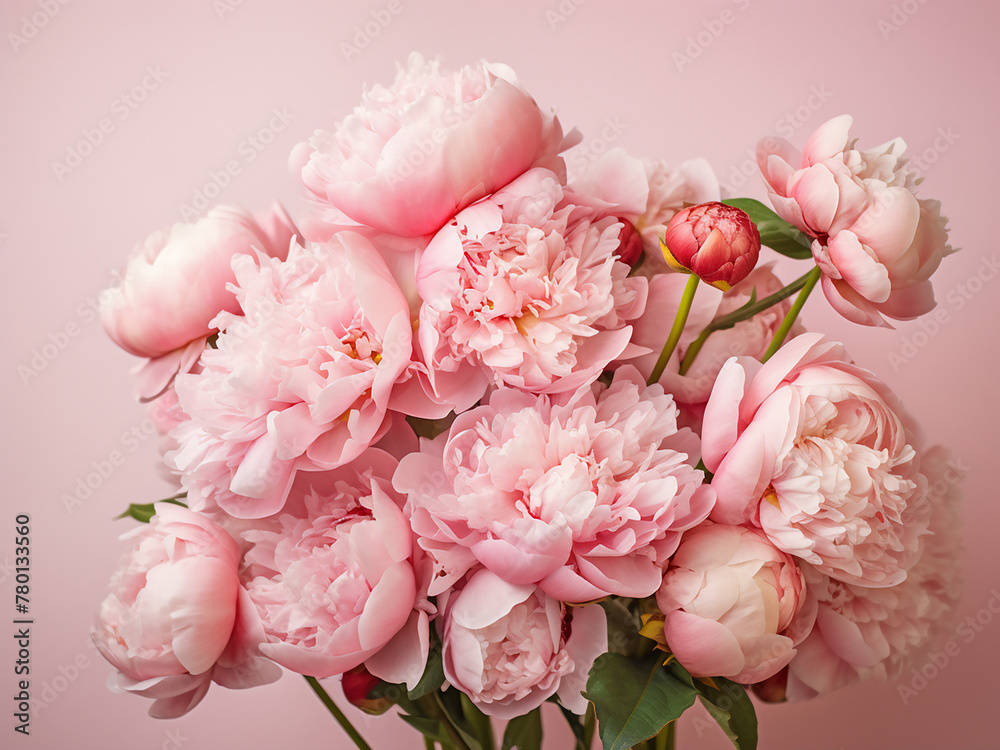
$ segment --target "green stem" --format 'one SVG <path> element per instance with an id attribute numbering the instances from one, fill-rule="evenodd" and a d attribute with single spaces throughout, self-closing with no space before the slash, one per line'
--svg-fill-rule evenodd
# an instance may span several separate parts
<path id="1" fill-rule="evenodd" d="M 655 738 L 655 750 L 674 750 L 676 737 L 676 720 L 668 723 Z"/>
<path id="2" fill-rule="evenodd" d="M 584 721 L 584 750 L 590 750 L 593 746 L 593 740 L 596 729 L 596 711 L 593 703 L 588 703 Z"/>
<path id="3" fill-rule="evenodd" d="M 632 750 L 674 750 L 676 738 L 676 719 L 665 725 L 658 734 L 645 740 L 632 748 Z"/>
<path id="4" fill-rule="evenodd" d="M 349 736 L 359 750 L 371 750 L 370 747 L 351 723 L 344 713 L 340 710 L 316 678 L 311 676 L 305 676 L 305 679 L 315 693 Z"/>
<path id="5" fill-rule="evenodd" d="M 819 272 L 819 268 L 815 268 L 773 294 L 750 305 L 745 305 L 726 315 L 715 319 L 707 326 L 687 350 L 679 368 L 679 374 L 684 375 L 690 369 L 698 353 L 711 333 L 718 330 L 723 330 L 733 327 L 738 323 L 748 319 L 793 295 L 805 286 L 813 276 Z"/>
<path id="6" fill-rule="evenodd" d="M 685 287 L 670 333 L 650 376 L 647 381 L 647 386 L 657 383 L 662 375 L 670 359 L 684 329 L 700 279 L 695 274 L 691 274 Z"/>
<path id="7" fill-rule="evenodd" d="M 475 731 L 484 750 L 494 750 L 496 743 L 491 720 L 481 711 L 475 706 L 465 693 L 460 693 L 460 697 L 462 705 L 463 713 L 466 719 Z"/>
<path id="8" fill-rule="evenodd" d="M 425 750 L 436 750 L 436 742 L 429 737 L 425 735 L 424 738 Z"/>
<path id="9" fill-rule="evenodd" d="M 447 714 L 442 708 L 435 692 L 426 694 L 417 700 L 418 705 L 423 708 L 429 718 L 438 720 L 444 728 L 449 737 L 453 746 L 457 750 L 471 750 L 465 742 L 451 721 Z"/>
<path id="10" fill-rule="evenodd" d="M 762 358 L 762 362 L 766 362 L 782 345 L 786 336 L 794 323 L 806 300 L 815 286 L 821 275 L 820 267 L 815 267 L 806 275 L 807 279 L 802 290 L 789 310 L 774 336 L 773 340 Z"/>

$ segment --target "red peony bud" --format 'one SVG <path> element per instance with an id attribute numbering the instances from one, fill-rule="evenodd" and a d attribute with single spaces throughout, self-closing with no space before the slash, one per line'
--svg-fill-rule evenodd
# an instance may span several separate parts
<path id="1" fill-rule="evenodd" d="M 756 265 L 761 245 L 759 233 L 747 213 L 737 208 L 717 202 L 709 202 L 684 209 L 673 216 L 667 227 L 665 238 L 661 243 L 661 249 L 668 264 L 677 269 L 696 274 L 702 280 L 725 291 L 746 277 Z"/>
<path id="2" fill-rule="evenodd" d="M 618 254 L 619 260 L 632 267 L 642 256 L 643 251 L 642 238 L 635 226 L 629 220 L 618 218 L 624 224 L 619 234 L 619 247 Z"/>
<path id="3" fill-rule="evenodd" d="M 762 701 L 770 703 L 776 703 L 785 702 L 787 698 L 786 694 L 788 674 L 788 668 L 786 667 L 774 675 L 762 681 L 752 685 L 753 691 Z"/>
<path id="4" fill-rule="evenodd" d="M 346 699 L 352 704 L 367 713 L 375 715 L 382 714 L 392 706 L 391 701 L 384 697 L 369 698 L 370 692 L 381 683 L 381 680 L 368 672 L 362 664 L 342 675 L 342 686 Z"/>

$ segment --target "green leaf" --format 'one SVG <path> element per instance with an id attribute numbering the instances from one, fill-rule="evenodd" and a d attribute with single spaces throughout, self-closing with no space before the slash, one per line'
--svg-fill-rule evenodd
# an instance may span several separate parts
<path id="1" fill-rule="evenodd" d="M 406 685 L 380 682 L 370 691 L 367 697 L 370 700 L 384 699 L 395 705 L 397 705 L 405 711 L 413 714 L 420 713 L 415 708 L 416 704 L 407 699 Z"/>
<path id="2" fill-rule="evenodd" d="M 130 517 L 143 523 L 149 523 L 152 518 L 155 514 L 155 503 L 147 504 L 130 504 L 127 510 L 115 517 L 115 520 Z M 185 503 L 178 499 L 179 496 L 161 500 L 156 502 L 167 503 L 187 507 Z"/>
<path id="3" fill-rule="evenodd" d="M 666 667 L 662 665 L 664 653 L 657 651 L 642 658 L 631 658 L 618 654 L 608 653 L 598 657 L 590 671 L 586 696 L 595 706 L 603 750 L 624 750 L 658 734 L 665 725 L 677 718 L 694 703 L 697 693 L 689 675 L 674 662 Z"/>
<path id="4" fill-rule="evenodd" d="M 721 201 L 726 204 L 740 209 L 747 213 L 758 229 L 762 244 L 785 256 L 797 259 L 807 259 L 812 257 L 811 246 L 812 239 L 807 235 L 781 218 L 776 213 L 759 201 L 746 198 L 738 198 Z"/>
<path id="5" fill-rule="evenodd" d="M 503 738 L 501 750 L 511 750 L 515 747 L 519 750 L 541 750 L 542 731 L 541 712 L 539 707 L 526 714 L 516 717 L 508 722 Z"/>
<path id="6" fill-rule="evenodd" d="M 461 737 L 471 750 L 491 750 L 482 746 L 473 729 L 465 719 L 462 703 L 462 694 L 456 689 L 450 687 L 447 691 L 433 693 L 434 697 L 447 718 Z"/>
<path id="7" fill-rule="evenodd" d="M 399 713 L 401 719 L 415 728 L 425 736 L 445 747 L 450 747 L 452 743 L 442 723 L 438 720 L 423 716 L 415 716 Z"/>
<path id="8" fill-rule="evenodd" d="M 143 523 L 149 523 L 155 512 L 154 503 L 148 504 L 130 504 L 127 510 L 115 517 L 115 520 L 130 517 Z"/>
<path id="9" fill-rule="evenodd" d="M 428 661 L 423 674 L 415 687 L 408 692 L 408 697 L 412 700 L 416 700 L 425 695 L 440 688 L 444 681 L 443 663 L 441 652 L 438 648 L 432 648 L 428 657 Z"/>
<path id="10" fill-rule="evenodd" d="M 599 604 L 606 612 L 608 627 L 608 651 L 625 655 L 637 653 L 640 647 L 646 639 L 639 635 L 638 618 L 619 597 L 609 598 L 602 600 Z"/>
<path id="11" fill-rule="evenodd" d="M 477 707 L 465 693 L 461 692 L 459 696 L 464 717 L 483 747 L 492 750 L 495 746 L 495 739 L 490 718 Z"/>
<path id="12" fill-rule="evenodd" d="M 756 750 L 758 738 L 757 729 L 757 719 L 753 705 L 742 685 L 723 678 L 712 678 L 718 689 L 700 681 L 695 681 L 695 686 L 699 693 L 698 697 L 738 750 Z"/>

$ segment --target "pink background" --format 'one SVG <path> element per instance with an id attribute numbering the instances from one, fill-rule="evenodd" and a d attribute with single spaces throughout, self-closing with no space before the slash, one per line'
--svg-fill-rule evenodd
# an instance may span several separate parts
<path id="1" fill-rule="evenodd" d="M 217 200 L 260 210 L 278 197 L 296 214 L 303 199 L 285 164 L 292 145 L 349 113 L 365 82 L 390 82 L 395 64 L 415 48 L 457 66 L 482 58 L 509 63 L 541 104 L 557 108 L 563 125 L 579 127 L 591 155 L 612 145 L 674 162 L 703 154 L 734 193 L 762 197 L 757 180 L 739 176 L 758 137 L 778 133 L 800 145 L 815 126 L 838 113 L 851 112 L 863 147 L 904 135 L 926 178 L 921 195 L 942 200 L 959 254 L 947 260 L 935 277 L 942 322 L 929 332 L 915 322 L 890 330 L 862 329 L 837 318 L 817 293 L 804 310 L 806 324 L 846 341 L 859 363 L 878 371 L 919 416 L 929 441 L 946 443 L 966 467 L 967 581 L 959 615 L 985 623 L 970 641 L 952 629 L 959 651 L 917 695 L 904 704 L 896 684 L 866 684 L 801 705 L 760 707 L 762 748 L 996 748 L 997 670 L 1000 586 L 994 531 L 1000 520 L 991 471 L 997 466 L 997 339 L 996 222 L 998 7 L 993 3 L 780 3 L 746 0 L 716 3 L 559 2 L 238 2 L 3 2 L 0 6 L 0 170 L 4 419 L 0 563 L 11 564 L 14 515 L 32 515 L 32 692 L 47 705 L 34 714 L 28 739 L 13 733 L 13 624 L 0 627 L 0 745 L 31 748 L 184 748 L 349 747 L 348 741 L 295 674 L 268 688 L 239 693 L 215 688 L 193 713 L 170 723 L 146 718 L 147 702 L 105 690 L 109 669 L 88 644 L 87 631 L 121 549 L 116 537 L 130 524 L 110 519 L 130 501 L 147 502 L 166 493 L 156 473 L 156 441 L 143 432 L 143 411 L 129 398 L 131 358 L 111 345 L 89 307 L 133 245 L 153 229 L 168 226 L 231 159 L 239 173 L 219 189 Z M 358 715 L 359 726 L 377 750 L 420 746 L 417 735 L 389 716 L 373 721 Z M 681 721 L 680 748 L 724 748 L 728 742 L 699 709 Z M 110 132 L 68 174 L 53 167 L 107 116 Z M 259 150 L 245 141 L 270 123 L 276 108 L 292 119 Z M 0 623 L 13 620 L 14 578 L 0 569 Z M 70 508 L 65 501 L 89 476 L 97 488 Z M 114 450 L 123 460 L 98 476 Z M 551 746 L 570 747 L 561 726 Z M 802 272 L 786 264 L 781 273 L 788 280 Z"/>

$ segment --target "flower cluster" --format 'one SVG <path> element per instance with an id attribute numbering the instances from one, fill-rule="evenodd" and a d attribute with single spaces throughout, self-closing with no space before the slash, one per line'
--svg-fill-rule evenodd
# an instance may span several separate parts
<path id="1" fill-rule="evenodd" d="M 707 162 L 695 159 L 673 168 L 613 150 L 569 176 L 561 154 L 575 142 L 505 66 L 482 63 L 451 73 L 415 54 L 390 86 L 369 88 L 354 113 L 296 148 L 290 161 L 312 201 L 296 224 L 280 206 L 255 217 L 236 207 L 219 207 L 197 222 L 154 234 L 137 248 L 101 315 L 110 337 L 144 361 L 137 391 L 157 409 L 165 463 L 180 493 L 135 531 L 92 634 L 102 654 L 118 669 L 117 687 L 153 698 L 153 716 L 178 716 L 199 703 L 211 683 L 245 688 L 275 680 L 282 668 L 314 678 L 344 675 L 345 692 L 357 705 L 420 712 L 423 695 L 459 692 L 485 715 L 511 720 L 556 699 L 571 717 L 595 702 L 599 722 L 610 716 L 597 691 L 610 658 L 638 659 L 650 649 L 627 644 L 622 618 L 671 654 L 694 691 L 721 679 L 752 686 L 768 699 L 810 697 L 874 675 L 892 676 L 929 640 L 955 601 L 955 493 L 944 449 L 925 447 L 914 422 L 886 384 L 851 360 L 844 347 L 804 328 L 795 316 L 818 279 L 834 308 L 858 324 L 913 317 L 932 306 L 929 276 L 950 249 L 937 202 L 917 198 L 900 140 L 863 152 L 846 139 L 849 117 L 822 125 L 800 156 L 783 141 L 760 151 L 760 166 L 778 215 L 745 199 L 725 204 Z M 792 241 L 812 270 L 788 286 L 757 257 Z M 467 732 L 440 700 L 427 709 L 422 725 Z"/>

